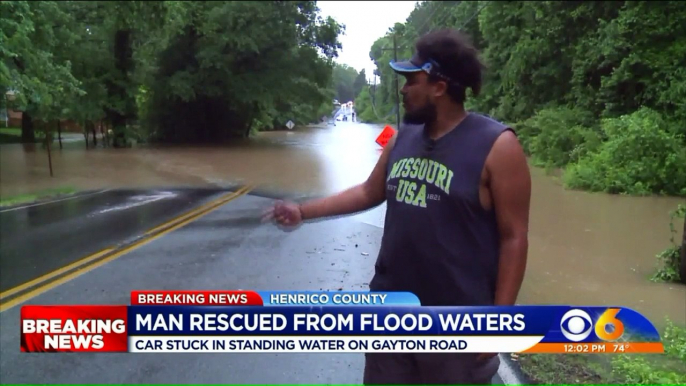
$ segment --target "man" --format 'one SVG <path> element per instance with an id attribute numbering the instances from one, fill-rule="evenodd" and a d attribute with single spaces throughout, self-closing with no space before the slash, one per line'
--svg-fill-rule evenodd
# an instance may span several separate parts
<path id="1" fill-rule="evenodd" d="M 426 34 L 416 44 L 416 54 L 410 61 L 391 63 L 393 69 L 407 78 L 402 91 L 406 125 L 389 142 L 367 181 L 336 195 L 301 204 L 278 202 L 267 215 L 283 225 L 294 226 L 305 220 L 357 212 L 388 202 L 381 247 L 370 288 L 374 291 L 408 291 L 416 294 L 423 305 L 446 306 L 515 305 L 525 271 L 528 243 L 527 237 L 531 179 L 524 153 L 513 131 L 506 126 L 490 118 L 465 110 L 466 89 L 470 87 L 476 96 L 480 92 L 482 67 L 476 51 L 464 36 L 451 29 Z M 364 384 L 488 384 L 497 371 L 499 360 L 495 354 L 366 354 Z"/>

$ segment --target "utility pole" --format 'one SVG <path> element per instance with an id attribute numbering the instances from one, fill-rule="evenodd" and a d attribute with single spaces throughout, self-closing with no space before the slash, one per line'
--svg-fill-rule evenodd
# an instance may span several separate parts
<path id="1" fill-rule="evenodd" d="M 397 129 L 400 130 L 400 113 L 399 90 L 399 78 L 398 74 L 394 72 L 395 76 L 395 91 L 396 113 L 396 117 Z M 397 63 L 397 52 L 398 48 L 397 43 L 397 34 L 395 31 L 393 34 L 393 58 Z M 382 48 L 382 51 L 387 51 L 392 50 L 389 48 Z"/>
<path id="2" fill-rule="evenodd" d="M 396 100 L 397 130 L 401 129 L 400 128 L 400 118 L 399 87 L 399 78 L 397 73 L 395 73 L 395 94 Z M 397 33 L 394 32 L 393 37 L 393 41 L 394 59 L 397 63 Z"/>

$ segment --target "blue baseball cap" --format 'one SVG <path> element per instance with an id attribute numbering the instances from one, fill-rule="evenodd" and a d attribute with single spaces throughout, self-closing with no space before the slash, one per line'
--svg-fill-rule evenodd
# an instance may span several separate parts
<path id="1" fill-rule="evenodd" d="M 411 58 L 411 59 L 403 61 L 391 61 L 390 66 L 394 71 L 400 74 L 405 74 L 419 72 L 423 71 L 430 75 L 440 78 L 450 84 L 461 86 L 461 84 L 455 80 L 441 72 L 439 63 L 431 59 L 423 59 L 416 55 Z"/>
<path id="2" fill-rule="evenodd" d="M 401 74 L 417 72 L 424 71 L 430 73 L 435 64 L 434 64 L 432 60 L 423 60 L 416 55 L 409 60 L 401 61 L 391 61 L 390 65 L 393 70 Z"/>

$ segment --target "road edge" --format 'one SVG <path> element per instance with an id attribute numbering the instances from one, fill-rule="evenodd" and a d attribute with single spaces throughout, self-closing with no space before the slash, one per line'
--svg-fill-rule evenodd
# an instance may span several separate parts
<path id="1" fill-rule="evenodd" d="M 217 198 L 192 209 L 157 226 L 145 233 L 125 240 L 109 248 L 84 257 L 67 266 L 46 274 L 39 279 L 46 278 L 33 284 L 28 282 L 7 290 L 0 294 L 0 313 L 22 304 L 46 292 L 78 277 L 122 256 L 166 234 L 183 227 L 208 214 L 216 209 L 233 200 L 248 194 L 255 185 L 248 184 L 234 191 L 229 191 Z"/>
<path id="2" fill-rule="evenodd" d="M 39 199 L 16 204 L 9 205 L 3 206 L 0 205 L 0 213 L 27 208 L 35 206 L 44 205 L 67 200 L 72 199 L 80 198 L 86 196 L 93 195 L 105 192 L 111 189 L 100 189 L 98 190 L 85 190 L 74 192 L 75 193 L 60 194 Z"/>
<path id="3" fill-rule="evenodd" d="M 505 385 L 529 385 L 534 384 L 523 372 L 520 365 L 517 361 L 513 360 L 510 353 L 501 353 L 499 355 L 501 364 L 498 370 L 498 375 Z"/>

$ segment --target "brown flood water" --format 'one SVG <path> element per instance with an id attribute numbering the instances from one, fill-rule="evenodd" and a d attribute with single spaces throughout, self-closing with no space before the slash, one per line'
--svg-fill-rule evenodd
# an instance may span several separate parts
<path id="1" fill-rule="evenodd" d="M 53 151 L 54 178 L 49 177 L 45 150 L 27 151 L 20 145 L 5 145 L 0 148 L 0 195 L 20 194 L 48 188 L 71 186 L 81 189 L 93 189 L 118 187 L 222 186 L 237 182 L 254 182 L 269 188 L 307 194 L 329 194 L 366 180 L 381 151 L 373 141 L 382 130 L 382 126 L 340 122 L 336 127 L 313 127 L 291 132 L 262 133 L 257 137 L 229 147 L 172 147 L 84 150 L 82 144 L 70 144 L 69 149 Z M 665 316 L 682 325 L 686 325 L 686 285 L 650 283 L 648 279 L 656 265 L 655 255 L 669 246 L 669 213 L 684 199 L 651 197 L 641 198 L 595 194 L 565 190 L 554 179 L 538 169 L 532 169 L 533 179 L 529 263 L 519 302 L 531 304 L 561 304 L 614 305 L 631 307 L 647 316 L 658 326 L 663 326 Z M 376 217 L 379 226 L 383 211 L 382 207 Z"/>

